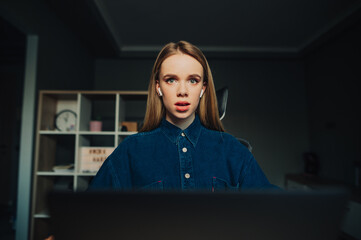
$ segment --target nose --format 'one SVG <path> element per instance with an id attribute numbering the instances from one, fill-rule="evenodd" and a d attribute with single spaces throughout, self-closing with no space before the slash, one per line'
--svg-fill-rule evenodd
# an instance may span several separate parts
<path id="1" fill-rule="evenodd" d="M 177 96 L 180 97 L 187 97 L 188 95 L 188 89 L 187 85 L 185 81 L 180 81 L 178 85 L 177 92 Z"/>

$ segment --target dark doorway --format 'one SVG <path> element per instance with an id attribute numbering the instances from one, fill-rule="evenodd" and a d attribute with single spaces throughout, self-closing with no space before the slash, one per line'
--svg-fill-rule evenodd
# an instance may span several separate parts
<path id="1" fill-rule="evenodd" d="M 15 232 L 17 188 L 20 136 L 21 111 L 22 103 L 24 78 L 26 41 L 26 35 L 8 22 L 0 17 L 0 77 L 1 81 L 0 92 L 0 187 L 1 191 L 0 198 L 0 239 L 7 240 L 15 238 Z"/>

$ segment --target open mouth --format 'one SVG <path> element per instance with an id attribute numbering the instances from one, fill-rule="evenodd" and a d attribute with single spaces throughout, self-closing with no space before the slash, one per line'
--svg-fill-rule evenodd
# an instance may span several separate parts
<path id="1" fill-rule="evenodd" d="M 175 104 L 177 111 L 183 112 L 188 110 L 190 106 L 190 103 L 185 101 L 180 101 L 176 103 Z"/>

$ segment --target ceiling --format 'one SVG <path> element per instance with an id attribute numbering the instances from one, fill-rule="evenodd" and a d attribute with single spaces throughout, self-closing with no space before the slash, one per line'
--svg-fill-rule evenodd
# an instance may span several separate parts
<path id="1" fill-rule="evenodd" d="M 361 0 L 251 0 L 238 1 L 234 0 L 184 0 L 180 1 L 158 0 L 76 0 L 48 0 L 47 3 L 56 13 L 89 47 L 96 57 L 148 56 L 153 55 L 160 50 L 163 45 L 171 41 L 186 40 L 200 47 L 203 51 L 215 56 L 284 56 L 288 57 L 299 56 L 331 35 L 335 34 L 361 15 Z"/>

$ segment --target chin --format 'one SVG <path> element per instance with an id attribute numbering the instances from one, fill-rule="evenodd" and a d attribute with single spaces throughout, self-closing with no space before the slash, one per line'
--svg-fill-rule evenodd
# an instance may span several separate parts
<path id="1" fill-rule="evenodd" d="M 178 119 L 182 119 L 183 120 L 188 118 L 192 116 L 192 113 L 184 112 L 186 113 L 177 112 L 173 114 L 172 114 L 174 118 Z"/>
<path id="2" fill-rule="evenodd" d="M 174 115 L 175 118 L 182 119 L 186 119 L 190 117 L 191 115 L 192 114 L 188 114 L 178 113 Z"/>

